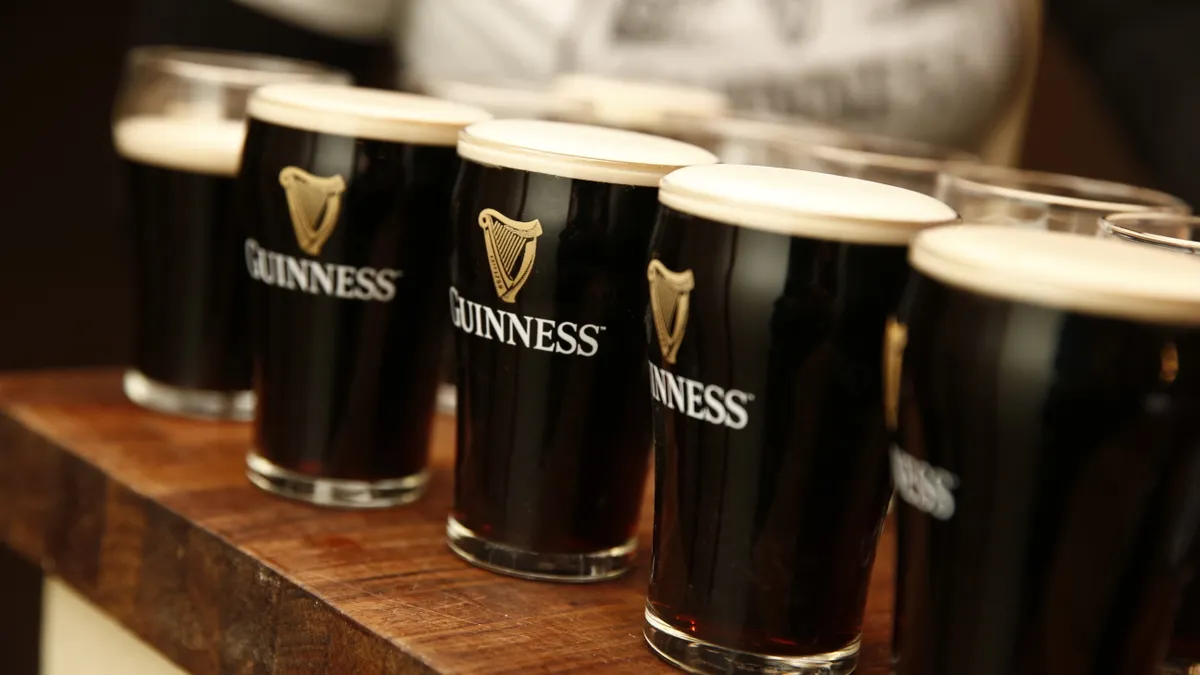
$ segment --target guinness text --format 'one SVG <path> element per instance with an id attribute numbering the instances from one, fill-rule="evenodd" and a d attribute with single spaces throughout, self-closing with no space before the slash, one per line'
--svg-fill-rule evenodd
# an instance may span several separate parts
<path id="1" fill-rule="evenodd" d="M 346 299 L 387 302 L 393 299 L 396 290 L 394 281 L 403 274 L 398 270 L 350 266 L 294 257 L 262 248 L 254 239 L 246 239 L 245 253 L 248 272 L 252 278 L 266 284 L 286 289 Z"/>
<path id="2" fill-rule="evenodd" d="M 753 399 L 753 395 L 736 389 L 727 390 L 715 385 L 707 385 L 669 372 L 649 362 L 650 386 L 653 400 L 695 419 L 717 425 L 723 425 L 731 429 L 740 430 L 747 425 L 748 417 L 745 405 Z"/>
<path id="3" fill-rule="evenodd" d="M 465 333 L 487 339 L 547 352 L 588 357 L 594 356 L 599 348 L 598 335 L 606 329 L 602 326 L 564 321 L 558 322 L 547 319 L 518 315 L 512 312 L 492 308 L 463 298 L 453 286 L 449 291 L 452 325 Z"/>

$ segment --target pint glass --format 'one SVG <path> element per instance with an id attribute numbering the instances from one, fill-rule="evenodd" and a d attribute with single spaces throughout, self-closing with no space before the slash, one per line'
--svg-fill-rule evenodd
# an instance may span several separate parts
<path id="1" fill-rule="evenodd" d="M 1200 265 L 1183 256 L 1065 233 L 973 225 L 925 232 L 914 242 L 910 259 L 916 273 L 895 331 L 890 369 L 899 369 L 899 440 L 890 454 L 903 532 L 900 549 L 904 603 L 897 618 L 901 631 L 897 660 L 898 675 L 1138 675 L 1154 673 L 1166 649 L 1176 604 L 1191 567 L 1188 554 L 1200 515 L 1200 309 Z"/>
<path id="2" fill-rule="evenodd" d="M 447 526 L 449 546 L 467 561 L 492 570 L 526 578 L 567 581 L 594 581 L 618 575 L 629 569 L 636 547 L 636 529 L 650 452 L 649 408 L 646 400 L 642 317 L 646 305 L 645 256 L 657 208 L 657 185 L 662 176 L 682 166 L 716 162 L 712 154 L 681 142 L 623 130 L 546 121 L 496 120 L 464 129 L 457 150 L 464 160 L 455 191 L 453 221 L 455 240 L 449 306 L 456 332 L 458 379 L 458 442 L 453 511 Z"/>
<path id="3" fill-rule="evenodd" d="M 848 673 L 855 668 L 870 572 L 890 494 L 881 358 L 886 326 L 897 308 L 908 275 L 907 243 L 921 229 L 956 221 L 956 213 L 931 197 L 891 186 L 849 178 L 782 168 L 721 165 L 683 169 L 664 178 L 659 195 L 662 207 L 645 270 L 650 300 L 644 329 L 649 340 L 649 379 L 655 449 L 655 527 L 644 635 L 660 656 L 694 673 Z"/>
<path id="4" fill-rule="evenodd" d="M 113 134 L 115 146 L 126 166 L 129 217 L 135 237 L 136 320 L 133 363 L 124 376 L 124 392 L 134 403 L 160 412 L 206 418 L 248 420 L 253 412 L 245 278 L 240 272 L 240 243 L 235 219 L 234 186 L 244 139 L 246 99 L 254 88 L 264 84 L 293 81 L 349 82 L 349 76 L 319 65 L 266 56 L 165 47 L 143 47 L 130 52 L 114 117 Z"/>
<path id="5" fill-rule="evenodd" d="M 253 448 L 247 459 L 248 478 L 261 488 L 281 495 L 329 506 L 376 507 L 404 503 L 419 497 L 425 487 L 427 444 L 436 395 L 446 316 L 444 297 L 448 273 L 450 196 L 459 162 L 454 148 L 460 128 L 489 117 L 484 111 L 468 106 L 397 92 L 318 85 L 274 85 L 256 91 L 249 104 L 250 124 L 238 187 L 246 226 L 242 265 L 250 281 L 257 407 Z"/>

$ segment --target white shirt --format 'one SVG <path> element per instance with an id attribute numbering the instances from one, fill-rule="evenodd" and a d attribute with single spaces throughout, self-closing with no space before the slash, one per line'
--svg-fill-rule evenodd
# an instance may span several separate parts
<path id="1" fill-rule="evenodd" d="M 561 72 L 581 72 L 700 85 L 727 91 L 738 108 L 786 113 L 890 135 L 978 150 L 1019 88 L 1022 40 L 1017 0 L 397 0 L 337 0 L 240 0 L 244 3 L 297 20 L 309 6 L 309 27 L 387 28 L 391 20 L 408 79 L 545 82 Z M 330 12 L 352 14 L 357 20 L 331 18 Z"/>

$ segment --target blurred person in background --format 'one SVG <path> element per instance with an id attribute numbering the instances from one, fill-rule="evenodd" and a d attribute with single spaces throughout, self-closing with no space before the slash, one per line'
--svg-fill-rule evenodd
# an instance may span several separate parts
<path id="1" fill-rule="evenodd" d="M 1038 0 L 338 0 L 145 0 L 136 35 L 141 43 L 170 42 L 272 52 L 330 62 L 329 42 L 344 44 L 344 51 L 394 44 L 396 85 L 406 88 L 425 80 L 546 84 L 559 74 L 576 72 L 699 86 L 729 93 L 735 109 L 795 116 L 853 129 L 985 153 L 992 160 L 1009 164 L 1014 158 L 1033 76 L 1040 19 Z M 362 64 L 332 63 L 358 72 Z M 312 54 L 295 52 L 307 40 Z"/>
<path id="2" fill-rule="evenodd" d="M 1191 44 L 1200 31 L 1200 3 L 1189 0 L 1044 0 L 994 0 L 142 0 L 134 41 L 141 43 L 177 43 L 265 52 L 322 61 L 351 70 L 363 84 L 404 87 L 430 79 L 490 82 L 548 83 L 558 74 L 578 72 L 703 86 L 729 93 L 736 109 L 791 115 L 861 131 L 928 142 L 974 152 L 995 163 L 1015 164 L 1035 73 L 1044 10 L 1064 32 L 1093 74 L 1159 186 L 1194 203 L 1200 203 L 1200 176 L 1190 166 L 1200 154 L 1200 139 L 1191 122 L 1200 118 L 1200 55 Z"/>

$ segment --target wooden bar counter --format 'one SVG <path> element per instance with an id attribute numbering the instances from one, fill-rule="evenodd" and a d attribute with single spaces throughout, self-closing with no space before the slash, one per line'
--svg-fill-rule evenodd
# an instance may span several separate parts
<path id="1" fill-rule="evenodd" d="M 180 420 L 141 410 L 124 400 L 116 371 L 65 371 L 0 376 L 0 541 L 51 575 L 58 576 L 185 670 L 199 674 L 351 675 L 394 673 L 679 673 L 656 658 L 644 643 L 641 631 L 650 543 L 650 499 L 646 500 L 638 568 L 619 581 L 590 585 L 568 585 L 523 581 L 472 568 L 449 552 L 442 537 L 451 495 L 454 423 L 449 415 L 437 418 L 432 443 L 433 476 L 428 496 L 413 506 L 365 512 L 320 509 L 270 496 L 249 485 L 243 474 L 243 457 L 251 439 L 248 425 Z M 888 672 L 894 537 L 889 526 L 882 541 L 868 607 L 859 673 L 881 675 Z"/>

